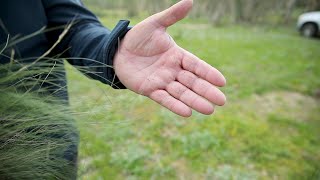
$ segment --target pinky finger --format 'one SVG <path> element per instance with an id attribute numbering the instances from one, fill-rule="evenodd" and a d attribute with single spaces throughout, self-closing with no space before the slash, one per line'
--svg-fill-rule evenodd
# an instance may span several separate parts
<path id="1" fill-rule="evenodd" d="M 171 96 L 169 93 L 163 90 L 157 90 L 150 94 L 150 98 L 166 108 L 175 113 L 181 116 L 186 117 L 190 117 L 192 114 L 192 109 L 180 101 Z"/>

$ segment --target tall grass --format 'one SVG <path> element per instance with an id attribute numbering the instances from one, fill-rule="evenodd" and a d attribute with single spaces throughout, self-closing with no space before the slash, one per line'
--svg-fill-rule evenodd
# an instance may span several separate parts
<path id="1" fill-rule="evenodd" d="M 50 31 L 52 29 L 42 29 L 27 36 L 23 37 L 9 39 L 6 43 L 0 46 L 0 57 L 10 59 L 9 63 L 4 64 L 0 64 L 0 179 L 74 179 L 77 175 L 77 162 L 70 158 L 76 157 L 76 151 L 78 143 L 78 132 L 74 116 L 79 117 L 83 114 L 86 114 L 86 110 L 76 114 L 69 108 L 67 100 L 59 98 L 60 93 L 64 94 L 67 93 L 67 86 L 59 84 L 65 77 L 65 61 L 68 60 L 82 59 L 73 57 L 69 58 L 60 58 L 57 56 L 53 58 L 48 57 L 52 51 L 65 36 L 73 23 L 65 26 L 65 29 L 51 48 L 39 57 L 20 59 L 15 59 L 14 45 L 46 31 Z M 100 79 L 107 80 L 88 67 L 77 67 L 83 74 L 92 75 Z M 109 67 L 109 66 L 95 60 L 82 58 L 83 61 L 89 61 L 96 65 L 92 68 Z"/>
<path id="2" fill-rule="evenodd" d="M 67 179 L 76 176 L 75 164 L 65 158 L 75 152 L 70 151 L 70 147 L 77 145 L 76 130 L 71 112 L 64 102 L 51 95 L 43 85 L 46 84 L 54 84 L 54 80 L 47 78 L 51 74 L 58 73 L 64 71 L 63 63 L 56 63 L 62 60 L 56 60 L 42 57 L 37 63 L 27 63 L 27 60 L 18 60 L 11 58 L 10 63 L 0 65 L 0 179 Z M 2 49 L 0 55 L 5 56 Z M 64 90 L 65 86 L 59 89 Z"/>

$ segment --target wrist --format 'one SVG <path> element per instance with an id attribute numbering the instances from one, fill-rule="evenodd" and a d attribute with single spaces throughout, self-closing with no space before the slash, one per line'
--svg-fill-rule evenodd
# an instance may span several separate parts
<path id="1" fill-rule="evenodd" d="M 130 21 L 125 20 L 121 20 L 112 31 L 110 35 L 109 39 L 106 45 L 106 52 L 105 63 L 107 66 L 104 70 L 105 77 L 107 82 L 105 82 L 114 88 L 119 89 L 124 89 L 126 88 L 119 80 L 115 73 L 114 66 L 114 62 L 116 58 L 118 50 L 120 40 L 122 39 L 131 28 L 129 27 L 128 26 L 130 22 Z"/>

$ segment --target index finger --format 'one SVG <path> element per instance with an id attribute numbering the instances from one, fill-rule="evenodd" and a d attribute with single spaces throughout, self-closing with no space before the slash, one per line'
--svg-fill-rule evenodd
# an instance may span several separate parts
<path id="1" fill-rule="evenodd" d="M 226 85 L 226 80 L 222 73 L 215 68 L 210 65 L 189 52 L 184 50 L 185 51 L 185 55 L 182 61 L 182 68 L 190 72 L 207 81 L 216 86 L 217 86 L 221 87 Z"/>

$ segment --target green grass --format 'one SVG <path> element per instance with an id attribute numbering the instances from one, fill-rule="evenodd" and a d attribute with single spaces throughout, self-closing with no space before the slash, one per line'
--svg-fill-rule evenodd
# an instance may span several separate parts
<path id="1" fill-rule="evenodd" d="M 49 61 L 42 59 L 42 61 L 32 64 L 13 60 L 9 63 L 0 65 L 0 147 L 0 179 L 69 179 L 75 176 L 75 168 L 65 157 L 67 151 L 70 157 L 72 152 L 70 148 L 75 145 L 77 140 L 75 136 L 76 133 L 75 124 L 69 108 L 60 100 L 47 94 L 46 88 L 42 86 L 44 82 L 51 83 L 48 78 L 40 77 L 43 74 L 55 71 L 55 73 L 64 71 L 64 64 L 56 65 L 54 70 L 48 67 Z"/>
<path id="2" fill-rule="evenodd" d="M 239 26 L 213 27 L 204 23 L 191 20 L 185 20 L 169 30 L 171 35 L 176 39 L 177 43 L 222 71 L 228 80 L 228 85 L 222 89 L 228 97 L 228 104 L 222 108 L 217 108 L 215 116 L 206 116 L 195 113 L 192 118 L 186 119 L 176 116 L 148 99 L 125 90 L 113 90 L 98 82 L 89 80 L 67 64 L 71 105 L 79 114 L 78 119 L 81 138 L 80 151 L 79 171 L 80 179 L 320 179 L 320 110 L 319 101 L 313 93 L 320 90 L 320 53 L 319 49 L 320 41 L 301 38 L 293 28 L 282 28 Z M 108 27 L 113 27 L 119 18 L 109 16 L 101 19 Z M 141 19 L 133 19 L 134 24 Z"/>

